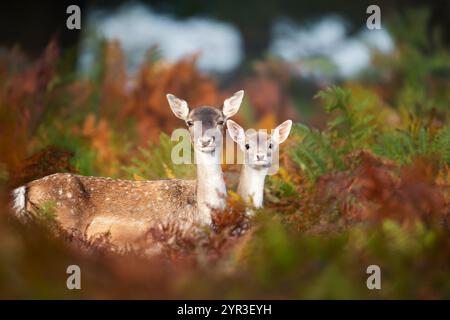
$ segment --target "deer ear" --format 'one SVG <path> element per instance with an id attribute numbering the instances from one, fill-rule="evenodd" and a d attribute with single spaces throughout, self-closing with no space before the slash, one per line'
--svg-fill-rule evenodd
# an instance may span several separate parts
<path id="1" fill-rule="evenodd" d="M 232 120 L 227 120 L 227 124 L 228 132 L 231 138 L 239 145 L 243 144 L 245 140 L 245 135 L 244 130 L 242 127 Z"/>
<path id="2" fill-rule="evenodd" d="M 184 100 L 180 99 L 175 96 L 171 94 L 167 94 L 166 96 L 171 109 L 175 116 L 181 119 L 186 121 L 188 117 L 189 112 L 189 108 L 187 102 Z"/>
<path id="3" fill-rule="evenodd" d="M 273 135 L 277 142 L 280 144 L 286 140 L 289 135 L 292 126 L 292 122 L 291 120 L 287 120 L 281 124 L 276 128 L 275 127 L 274 133 Z"/>
<path id="4" fill-rule="evenodd" d="M 244 90 L 239 90 L 241 91 L 236 92 L 233 96 L 225 100 L 222 112 L 226 118 L 230 118 L 238 112 L 240 106 L 244 95 Z"/>

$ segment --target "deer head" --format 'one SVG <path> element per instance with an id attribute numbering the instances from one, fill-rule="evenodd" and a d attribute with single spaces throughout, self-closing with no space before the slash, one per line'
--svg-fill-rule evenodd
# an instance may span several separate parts
<path id="1" fill-rule="evenodd" d="M 227 120 L 227 126 L 231 138 L 236 142 L 245 155 L 244 164 L 254 169 L 266 169 L 272 166 L 272 162 L 274 153 L 277 152 L 279 145 L 286 140 L 290 132 L 292 124 L 292 120 L 287 120 L 274 129 L 270 135 L 264 130 L 257 130 L 249 129 L 246 133 L 242 127 L 232 120 Z"/>
<path id="2" fill-rule="evenodd" d="M 167 94 L 167 98 L 172 111 L 177 118 L 184 120 L 189 130 L 191 136 L 191 140 L 195 150 L 205 153 L 211 153 L 221 147 L 223 131 L 226 120 L 237 113 L 243 98 L 244 91 L 240 90 L 231 97 L 225 100 L 222 109 L 206 106 L 200 107 L 190 110 L 186 101 L 178 98 L 171 94 Z"/>

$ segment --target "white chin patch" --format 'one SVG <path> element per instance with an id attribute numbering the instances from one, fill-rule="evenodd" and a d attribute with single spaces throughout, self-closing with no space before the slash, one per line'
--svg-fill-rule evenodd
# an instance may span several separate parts
<path id="1" fill-rule="evenodd" d="M 256 169 L 262 169 L 269 168 L 271 165 L 271 163 L 263 161 L 256 161 L 252 163 L 251 162 L 251 166 L 255 168 Z"/>
<path id="2" fill-rule="evenodd" d="M 215 146 L 210 146 L 206 147 L 198 147 L 199 151 L 207 153 L 209 153 L 213 152 L 216 148 Z"/>

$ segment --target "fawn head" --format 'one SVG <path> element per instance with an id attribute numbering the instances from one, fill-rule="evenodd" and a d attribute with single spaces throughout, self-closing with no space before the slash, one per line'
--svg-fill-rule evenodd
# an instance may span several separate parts
<path id="1" fill-rule="evenodd" d="M 280 144 L 286 140 L 290 132 L 292 124 L 292 120 L 287 120 L 277 127 L 269 134 L 264 130 L 257 130 L 251 129 L 244 133 L 244 129 L 234 121 L 228 119 L 227 124 L 228 130 L 231 137 L 238 145 L 245 155 L 244 164 L 248 165 L 254 169 L 263 169 L 270 168 L 272 165 L 274 155 L 277 151 Z"/>
<path id="2" fill-rule="evenodd" d="M 171 94 L 167 94 L 167 98 L 170 106 L 175 116 L 185 121 L 190 133 L 192 143 L 196 150 L 207 153 L 211 153 L 222 146 L 222 140 L 223 131 L 226 120 L 237 113 L 244 95 L 244 91 L 240 90 L 231 97 L 225 100 L 222 109 L 206 106 L 194 108 L 190 110 L 186 101 L 178 98 Z"/>

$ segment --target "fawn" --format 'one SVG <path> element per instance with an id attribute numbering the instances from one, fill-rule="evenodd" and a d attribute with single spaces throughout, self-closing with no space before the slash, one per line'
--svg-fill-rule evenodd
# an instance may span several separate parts
<path id="1" fill-rule="evenodd" d="M 56 219 L 64 229 L 81 231 L 89 237 L 96 234 L 110 232 L 112 243 L 131 242 L 147 231 L 151 223 L 175 223 L 185 228 L 194 224 L 209 225 L 211 222 L 211 210 L 224 208 L 226 191 L 219 159 L 223 141 L 222 137 L 225 121 L 238 112 L 244 94 L 242 90 L 225 100 L 222 109 L 207 106 L 189 109 L 187 102 L 170 94 L 166 95 L 171 109 L 176 116 L 186 122 L 194 149 L 197 165 L 197 180 L 151 180 L 145 181 L 117 180 L 109 178 L 83 176 L 66 173 L 58 173 L 30 182 L 25 185 L 13 190 L 13 210 L 19 218 L 30 216 L 45 203 L 52 202 Z"/>
<path id="2" fill-rule="evenodd" d="M 230 136 L 238 145 L 244 153 L 244 163 L 241 170 L 238 187 L 238 193 L 245 202 L 256 208 L 263 207 L 264 182 L 269 170 L 273 163 L 273 156 L 278 150 L 279 145 L 286 140 L 290 132 L 292 124 L 292 120 L 287 120 L 274 129 L 271 134 L 267 134 L 264 130 L 257 131 L 253 130 L 244 131 L 244 129 L 232 120 L 227 120 L 227 126 Z"/>

